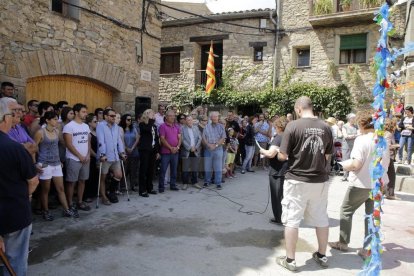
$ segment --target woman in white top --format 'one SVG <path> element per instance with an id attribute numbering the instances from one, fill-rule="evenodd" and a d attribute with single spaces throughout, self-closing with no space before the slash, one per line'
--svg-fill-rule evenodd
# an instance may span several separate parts
<path id="1" fill-rule="evenodd" d="M 407 160 L 403 163 L 408 166 L 411 162 L 412 153 L 413 133 L 414 126 L 413 113 L 413 107 L 409 106 L 408 105 L 405 109 L 405 117 L 402 118 L 400 122 L 399 127 L 401 130 L 400 145 L 399 154 L 399 163 L 401 163 L 403 159 L 403 152 L 405 145 L 407 148 Z"/>
<path id="2" fill-rule="evenodd" d="M 365 213 L 368 215 L 373 213 L 374 202 L 370 198 L 370 193 L 375 183 L 371 181 L 370 170 L 370 166 L 373 161 L 375 148 L 374 139 L 375 135 L 374 131 L 374 127 L 372 123 L 372 111 L 362 111 L 356 116 L 356 120 L 360 129 L 361 135 L 355 139 L 354 147 L 350 155 L 351 159 L 343 163 L 344 170 L 349 171 L 349 180 L 350 184 L 346 193 L 341 207 L 340 216 L 340 230 L 339 241 L 329 243 L 331 248 L 343 251 L 347 251 L 352 229 L 352 217 L 356 210 L 363 204 L 365 204 Z M 384 169 L 384 173 L 382 177 L 385 186 L 388 182 L 387 171 L 390 160 L 389 152 L 386 148 L 381 163 Z M 358 255 L 364 258 L 368 255 L 364 248 L 358 251 Z M 365 221 L 365 237 L 368 236 L 368 217 Z M 370 239 L 365 239 L 364 243 L 364 247 L 370 243 Z"/>
<path id="3" fill-rule="evenodd" d="M 353 148 L 355 139 L 358 135 L 358 130 L 356 125 L 355 124 L 355 119 L 356 115 L 352 113 L 351 113 L 347 115 L 347 122 L 343 127 L 343 131 L 342 154 L 343 160 L 346 160 L 350 158 L 350 155 Z M 348 178 L 349 172 L 345 171 L 344 174 L 343 181 L 348 181 Z"/>

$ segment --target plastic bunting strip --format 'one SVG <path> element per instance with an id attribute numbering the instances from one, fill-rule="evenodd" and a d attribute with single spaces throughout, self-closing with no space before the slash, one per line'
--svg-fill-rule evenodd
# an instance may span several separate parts
<path id="1" fill-rule="evenodd" d="M 365 248 L 369 254 L 364 263 L 363 270 L 357 275 L 379 275 L 382 268 L 381 256 L 383 249 L 381 242 L 381 219 L 383 192 L 383 185 L 382 176 L 385 171 L 381 164 L 383 153 L 387 148 L 387 144 L 384 135 L 384 122 L 387 114 L 384 110 L 384 106 L 386 90 L 390 86 L 387 80 L 387 67 L 391 61 L 391 54 L 387 46 L 388 36 L 393 30 L 393 26 L 389 19 L 390 5 L 385 3 L 376 15 L 374 21 L 381 27 L 380 32 L 380 39 L 379 39 L 374 60 L 376 72 L 376 81 L 373 90 L 374 101 L 372 105 L 376 112 L 373 115 L 373 120 L 375 131 L 375 147 L 374 158 L 370 168 L 370 175 L 374 187 L 370 193 L 370 197 L 374 202 L 374 209 L 372 214 L 366 216 L 368 223 L 368 236 L 364 244 L 368 244 Z"/>
<path id="2" fill-rule="evenodd" d="M 376 82 L 373 89 L 374 102 L 372 106 L 375 110 L 373 116 L 373 120 L 375 131 L 375 146 L 374 159 L 370 167 L 370 176 L 374 187 L 370 193 L 370 197 L 374 202 L 374 208 L 373 213 L 365 217 L 368 221 L 368 234 L 364 244 L 369 244 L 364 248 L 368 251 L 368 256 L 364 263 L 363 270 L 357 275 L 379 275 L 382 268 L 381 256 L 383 249 L 381 242 L 383 237 L 381 233 L 381 218 L 383 198 L 383 184 L 382 177 L 385 171 L 381 164 L 383 153 L 387 148 L 387 144 L 384 135 L 384 123 L 386 116 L 384 108 L 385 97 L 387 88 L 391 88 L 387 78 L 387 67 L 395 61 L 398 56 L 405 54 L 414 50 L 414 42 L 408 43 L 404 49 L 398 49 L 392 48 L 392 54 L 388 48 L 388 36 L 394 33 L 393 26 L 389 19 L 392 1 L 387 1 L 381 6 L 374 19 L 375 23 L 380 26 L 380 38 L 378 42 L 374 59 L 374 64 L 376 71 Z"/>

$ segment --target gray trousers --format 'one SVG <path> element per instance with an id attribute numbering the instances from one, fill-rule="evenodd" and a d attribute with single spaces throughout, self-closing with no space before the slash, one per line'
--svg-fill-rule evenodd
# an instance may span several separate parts
<path id="1" fill-rule="evenodd" d="M 372 189 L 367 189 L 349 186 L 344 198 L 341 208 L 340 215 L 340 242 L 344 244 L 350 244 L 350 239 L 352 227 L 352 219 L 353 215 L 358 208 L 365 202 L 365 214 L 372 214 L 374 205 L 373 201 L 369 198 L 369 194 Z M 365 218 L 365 239 L 368 234 L 368 219 L 370 218 Z M 364 242 L 364 247 L 371 242 L 369 240 Z"/>

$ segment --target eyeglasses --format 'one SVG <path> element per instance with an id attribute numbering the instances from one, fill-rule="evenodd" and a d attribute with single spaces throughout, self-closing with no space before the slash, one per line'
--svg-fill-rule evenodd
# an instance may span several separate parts
<path id="1" fill-rule="evenodd" d="M 115 118 L 117 116 L 115 115 L 107 115 L 110 117 Z"/>
<path id="2" fill-rule="evenodd" d="M 183 120 L 186 119 L 184 118 L 186 117 L 182 117 L 178 119 Z"/>
<path id="3" fill-rule="evenodd" d="M 127 121 L 131 121 L 131 118 L 127 119 L 125 120 Z"/>
<path id="4" fill-rule="evenodd" d="M 99 111 L 98 114 L 103 114 L 103 111 Z"/>

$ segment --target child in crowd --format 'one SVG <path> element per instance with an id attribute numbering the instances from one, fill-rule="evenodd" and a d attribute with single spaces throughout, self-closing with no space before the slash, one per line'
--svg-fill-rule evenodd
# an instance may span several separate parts
<path id="1" fill-rule="evenodd" d="M 235 132 L 233 128 L 229 128 L 228 130 L 229 142 L 227 145 L 227 149 L 226 168 L 227 172 L 226 173 L 226 177 L 232 178 L 235 177 L 234 172 L 234 166 L 235 156 L 237 152 L 239 143 L 237 138 L 236 137 Z"/>

